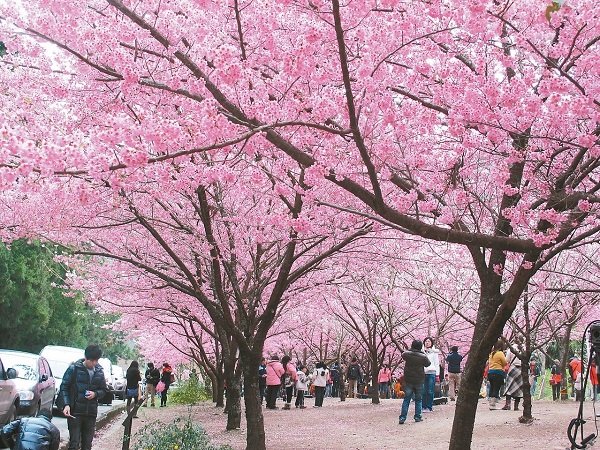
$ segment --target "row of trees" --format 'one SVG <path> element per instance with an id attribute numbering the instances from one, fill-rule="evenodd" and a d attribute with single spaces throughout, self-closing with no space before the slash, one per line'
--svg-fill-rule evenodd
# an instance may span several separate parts
<path id="1" fill-rule="evenodd" d="M 66 245 L 84 259 L 67 261 L 74 267 L 93 261 L 85 279 L 73 280 L 73 286 L 91 293 L 91 302 L 124 310 L 136 307 L 163 317 L 191 324 L 217 339 L 230 397 L 228 429 L 239 425 L 238 388 L 244 374 L 248 449 L 265 449 L 264 428 L 255 373 L 271 332 L 283 328 L 281 318 L 310 304 L 338 319 L 358 339 L 387 329 L 372 323 L 373 298 L 402 300 L 382 309 L 391 320 L 411 321 L 413 295 L 398 295 L 399 290 L 422 295 L 420 328 L 441 334 L 469 326 L 469 356 L 457 405 L 450 445 L 451 450 L 470 448 L 479 388 L 489 349 L 512 321 L 531 329 L 532 310 L 515 315 L 526 291 L 529 307 L 546 301 L 545 291 L 555 287 L 556 265 L 593 259 L 598 237 L 599 112 L 597 54 L 600 16 L 592 0 L 579 0 L 547 11 L 536 2 L 429 2 L 296 0 L 210 2 L 93 0 L 84 2 L 31 0 L 19 10 L 0 4 L 1 27 L 8 52 L 3 56 L 0 137 L 0 237 L 35 236 Z M 370 264 L 384 268 L 377 256 L 400 263 L 390 272 L 403 280 L 390 291 L 369 292 Z M 577 278 L 581 301 L 587 308 L 594 278 Z M 365 344 L 371 356 L 383 353 L 378 344 Z M 329 300 L 339 298 L 347 309 L 330 308 Z M 426 305 L 444 298 L 446 311 Z M 366 319 L 356 320 L 356 310 L 366 306 Z"/>
<path id="2" fill-rule="evenodd" d="M 115 361 L 119 358 L 130 358 L 136 355 L 135 349 L 128 345 L 124 333 L 110 329 L 117 317 L 111 314 L 103 314 L 87 303 L 82 293 L 69 290 L 67 280 L 69 271 L 65 266 L 54 259 L 58 252 L 65 250 L 53 247 L 49 248 L 38 241 L 29 242 L 23 239 L 17 239 L 8 246 L 0 243 L 0 314 L 4 319 L 0 324 L 0 348 L 13 349 L 37 353 L 46 345 L 64 345 L 82 348 L 93 342 L 99 343 L 103 348 L 105 355 Z"/>

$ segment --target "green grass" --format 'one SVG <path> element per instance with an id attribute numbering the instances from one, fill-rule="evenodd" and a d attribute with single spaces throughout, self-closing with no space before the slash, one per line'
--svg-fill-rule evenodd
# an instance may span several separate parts
<path id="1" fill-rule="evenodd" d="M 157 424 L 150 424 L 145 426 L 136 433 L 133 438 L 133 450 L 231 450 L 231 447 L 215 445 L 211 444 L 206 432 L 200 425 L 193 423 L 191 417 L 179 417 L 172 422 L 174 423 L 157 426 Z"/>

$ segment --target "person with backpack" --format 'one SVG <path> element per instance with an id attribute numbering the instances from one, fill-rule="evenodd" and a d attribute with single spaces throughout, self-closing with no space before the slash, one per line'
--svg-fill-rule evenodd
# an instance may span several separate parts
<path id="1" fill-rule="evenodd" d="M 160 372 L 158 368 L 155 368 L 154 363 L 150 362 L 147 367 L 147 369 L 144 376 L 146 384 L 146 389 L 147 393 L 146 398 L 142 406 L 147 407 L 148 397 L 150 397 L 151 401 L 151 406 L 154 407 L 155 403 L 156 387 L 160 380 Z"/>
<path id="2" fill-rule="evenodd" d="M 361 369 L 356 357 L 353 357 L 351 362 L 348 367 L 346 374 L 348 381 L 348 398 L 357 398 L 358 392 L 357 393 L 358 382 L 359 378 L 360 380 Z"/>
<path id="3" fill-rule="evenodd" d="M 308 391 L 308 383 L 309 379 L 307 375 L 307 367 L 305 366 L 299 365 L 297 369 L 297 377 L 296 388 L 297 392 L 295 404 L 296 408 L 305 409 L 304 400 L 305 393 Z"/>
<path id="4" fill-rule="evenodd" d="M 282 384 L 285 390 L 285 403 L 282 409 L 287 410 L 291 409 L 291 401 L 293 393 L 294 388 L 297 381 L 297 370 L 295 365 L 291 362 L 291 358 L 286 355 L 282 358 L 281 363 L 285 371 L 282 377 Z"/>
<path id="5" fill-rule="evenodd" d="M 330 376 L 332 383 L 331 396 L 334 397 L 338 397 L 339 393 L 340 383 L 340 379 L 339 366 L 337 362 L 335 362 L 330 371 Z"/>
<path id="6" fill-rule="evenodd" d="M 314 407 L 322 407 L 328 378 L 329 378 L 329 370 L 324 362 L 321 361 L 316 364 L 313 374 L 310 377 L 315 387 L 315 403 Z"/>

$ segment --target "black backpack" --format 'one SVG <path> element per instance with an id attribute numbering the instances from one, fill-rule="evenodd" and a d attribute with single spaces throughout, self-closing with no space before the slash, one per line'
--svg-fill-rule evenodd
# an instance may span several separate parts
<path id="1" fill-rule="evenodd" d="M 349 379 L 358 379 L 360 375 L 358 365 L 354 364 L 351 364 L 349 370 Z"/>

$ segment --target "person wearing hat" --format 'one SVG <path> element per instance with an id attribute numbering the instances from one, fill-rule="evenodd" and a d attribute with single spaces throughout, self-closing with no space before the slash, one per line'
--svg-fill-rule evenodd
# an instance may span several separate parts
<path id="1" fill-rule="evenodd" d="M 400 416 L 399 417 L 399 424 L 404 424 L 407 417 L 409 406 L 412 398 L 414 397 L 415 407 L 415 412 L 414 419 L 416 423 L 422 421 L 422 401 L 423 387 L 425 376 L 425 368 L 431 364 L 429 358 L 422 351 L 423 343 L 419 340 L 413 340 L 412 344 L 410 349 L 402 353 L 402 358 L 405 362 L 404 377 L 404 391 L 405 393 Z"/>

